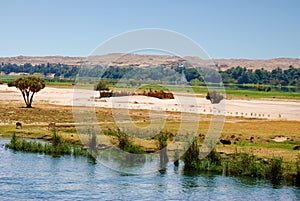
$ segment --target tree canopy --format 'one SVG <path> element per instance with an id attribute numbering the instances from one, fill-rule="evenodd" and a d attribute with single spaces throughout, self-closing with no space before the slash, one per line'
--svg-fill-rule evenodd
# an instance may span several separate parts
<path id="1" fill-rule="evenodd" d="M 239 66 L 217 71 L 203 68 L 187 68 L 179 66 L 178 67 L 166 68 L 162 65 L 149 68 L 108 66 L 100 66 L 98 65 L 91 68 L 81 68 L 76 66 L 61 64 L 41 64 L 33 65 L 29 63 L 22 65 L 0 63 L 0 71 L 6 74 L 13 72 L 19 73 L 21 72 L 33 74 L 36 73 L 40 73 L 45 76 L 49 73 L 54 73 L 56 78 L 63 74 L 65 78 L 73 78 L 78 75 L 82 77 L 108 79 L 112 80 L 127 79 L 131 79 L 137 81 L 142 81 L 147 82 L 153 80 L 157 80 L 163 82 L 179 82 L 183 71 L 187 80 L 192 85 L 205 85 L 203 77 L 208 82 L 219 82 L 220 80 L 219 73 L 224 84 L 264 84 L 276 86 L 300 86 L 300 68 L 296 68 L 291 65 L 288 69 L 283 69 L 279 67 L 269 70 L 263 68 L 259 69 L 249 69 Z"/>
<path id="2" fill-rule="evenodd" d="M 44 79 L 33 76 L 30 76 L 26 77 L 21 77 L 15 80 L 15 84 L 16 88 L 20 90 L 21 92 L 27 108 L 31 108 L 34 94 L 38 92 L 45 87 L 45 83 L 46 83 Z"/>

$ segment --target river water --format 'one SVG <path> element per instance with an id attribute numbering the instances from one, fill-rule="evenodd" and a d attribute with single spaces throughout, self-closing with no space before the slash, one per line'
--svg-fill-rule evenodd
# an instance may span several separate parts
<path id="1" fill-rule="evenodd" d="M 269 181 L 213 175 L 203 174 L 198 175 L 192 174 L 184 174 L 182 170 L 182 165 L 177 168 L 171 166 L 164 172 L 160 172 L 144 175 L 128 175 L 116 172 L 107 168 L 100 164 L 93 164 L 83 157 L 64 156 L 56 158 L 47 155 L 15 152 L 1 146 L 9 140 L 0 139 L 0 200 L 198 200 L 272 200 L 300 200 L 300 189 L 296 187 L 286 186 L 278 186 L 274 187 Z"/>

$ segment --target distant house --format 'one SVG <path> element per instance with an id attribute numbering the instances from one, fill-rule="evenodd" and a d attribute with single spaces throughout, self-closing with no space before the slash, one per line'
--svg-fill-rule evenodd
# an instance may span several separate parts
<path id="1" fill-rule="evenodd" d="M 11 76 L 27 76 L 30 74 L 25 72 L 14 73 L 16 72 L 12 72 L 8 74 Z"/>
<path id="2" fill-rule="evenodd" d="M 59 79 L 64 79 L 64 74 L 61 74 L 59 77 Z"/>
<path id="3" fill-rule="evenodd" d="M 47 75 L 46 73 L 46 78 L 54 78 L 55 77 L 55 73 L 48 73 Z"/>
<path id="4" fill-rule="evenodd" d="M 33 76 L 41 78 L 44 78 L 44 75 L 40 73 L 33 73 Z"/>
<path id="5" fill-rule="evenodd" d="M 0 75 L 5 75 L 5 72 L 2 72 L 1 70 Z"/>

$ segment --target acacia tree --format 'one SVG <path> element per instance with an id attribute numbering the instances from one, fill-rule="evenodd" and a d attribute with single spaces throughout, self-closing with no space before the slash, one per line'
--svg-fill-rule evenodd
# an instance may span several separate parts
<path id="1" fill-rule="evenodd" d="M 44 79 L 33 76 L 27 76 L 29 77 L 24 77 L 18 78 L 15 82 L 15 84 L 16 88 L 20 90 L 22 94 L 24 100 L 26 104 L 26 108 L 32 108 L 32 103 L 34 94 L 38 92 L 45 87 L 45 81 Z"/>

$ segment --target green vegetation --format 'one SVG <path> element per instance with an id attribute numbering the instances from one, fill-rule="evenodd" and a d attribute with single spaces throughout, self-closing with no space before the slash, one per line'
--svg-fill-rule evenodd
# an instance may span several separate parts
<path id="1" fill-rule="evenodd" d="M 57 134 L 55 130 L 53 130 L 53 132 L 52 143 L 45 143 L 33 141 L 29 141 L 24 139 L 21 139 L 14 133 L 11 139 L 10 143 L 6 144 L 6 148 L 8 148 L 12 149 L 16 151 L 21 151 L 35 153 L 41 153 L 54 156 L 68 155 L 81 156 L 88 156 L 89 152 L 86 150 L 79 147 L 73 146 L 72 146 L 68 143 L 63 141 L 61 137 Z"/>
<path id="2" fill-rule="evenodd" d="M 15 80 L 15 84 L 16 88 L 20 90 L 21 92 L 27 108 L 32 108 L 32 103 L 34 94 L 38 92 L 45 87 L 45 81 L 44 79 L 33 76 L 30 76 L 26 77 L 22 77 Z"/>
<path id="3" fill-rule="evenodd" d="M 166 133 L 161 133 L 158 137 L 158 146 L 160 157 L 160 166 L 161 168 L 165 168 L 168 161 L 167 148 L 168 134 Z"/>
<path id="4" fill-rule="evenodd" d="M 109 89 L 106 82 L 102 80 L 100 80 L 97 84 L 94 89 L 97 91 L 108 90 L 109 90 Z"/>
<path id="5" fill-rule="evenodd" d="M 254 70 L 240 67 L 238 66 L 239 67 L 227 69 L 226 71 L 222 71 L 220 72 L 224 83 L 228 83 L 247 84 L 251 83 L 256 84 L 266 84 L 284 86 L 299 86 L 300 82 L 299 78 L 300 76 L 300 70 L 299 68 L 295 68 L 291 65 L 288 70 L 283 70 L 279 67 L 276 68 L 271 71 L 268 71 L 262 68 L 263 69 L 258 69 Z"/>
<path id="6" fill-rule="evenodd" d="M 173 68 L 162 65 L 154 68 L 144 68 L 124 67 L 112 66 L 108 67 L 104 66 L 96 66 L 92 68 L 80 68 L 76 66 L 70 66 L 62 64 L 42 64 L 34 65 L 27 63 L 23 65 L 11 64 L 10 63 L 6 64 L 2 63 L 0 66 L 0 72 L 4 72 L 6 75 L 12 72 L 19 73 L 27 73 L 31 74 L 38 73 L 44 76 L 50 73 L 55 74 L 55 78 L 59 78 L 63 75 L 64 78 L 74 78 L 79 74 L 80 77 L 98 78 L 114 80 L 114 81 L 122 79 L 127 80 L 129 85 L 132 86 L 140 85 L 142 80 L 145 83 L 153 81 L 168 82 L 180 82 L 182 72 L 184 72 L 187 81 L 194 86 L 205 86 L 204 79 L 209 82 L 220 82 L 218 71 L 224 84 L 260 84 L 276 86 L 299 86 L 300 69 L 292 66 L 285 70 L 283 70 L 276 65 L 272 71 L 268 71 L 262 68 L 254 70 L 245 68 L 239 66 L 230 68 L 223 71 L 221 70 L 217 71 L 218 67 L 214 70 L 203 68 L 189 68 L 179 67 L 181 64 L 177 67 L 173 66 Z"/>
<path id="7" fill-rule="evenodd" d="M 296 164 L 297 166 L 296 183 L 295 181 L 296 185 L 296 186 L 300 187 L 300 155 L 298 155 L 298 160 Z"/>
<path id="8" fill-rule="evenodd" d="M 128 135 L 118 129 L 116 134 L 118 142 L 118 147 L 125 152 L 119 152 L 119 156 L 120 156 L 119 160 L 123 162 L 125 163 L 123 164 L 131 165 L 137 163 L 144 163 L 146 159 L 144 155 L 142 154 L 146 153 L 138 146 L 134 144 Z"/>
<path id="9" fill-rule="evenodd" d="M 249 98 L 268 98 L 287 99 L 300 99 L 300 93 L 298 92 L 289 92 L 271 91 L 270 92 L 260 91 L 242 90 L 226 88 L 226 96 L 229 97 Z"/>
<path id="10" fill-rule="evenodd" d="M 219 173 L 228 176 L 243 176 L 256 178 L 263 179 L 268 179 L 274 184 L 280 184 L 282 181 L 288 184 L 299 185 L 300 179 L 300 162 L 299 158 L 295 168 L 292 168 L 293 165 L 289 164 L 284 164 L 282 158 L 278 158 L 274 157 L 271 159 L 264 159 L 248 153 L 239 153 L 236 151 L 235 153 L 221 157 L 219 153 L 214 150 L 211 151 L 205 158 L 201 159 L 199 157 L 199 141 L 197 138 L 191 145 L 183 157 L 185 171 L 194 171 L 201 172 L 205 171 Z"/>
<path id="11" fill-rule="evenodd" d="M 43 64 L 33 65 L 29 63 L 27 63 L 23 65 L 12 64 L 8 63 L 9 64 L 2 64 L 4 63 L 0 64 L 0 71 L 6 73 L 4 74 L 8 74 L 12 72 L 19 73 L 28 73 L 30 74 L 39 73 L 43 75 L 47 75 L 49 73 L 56 73 L 54 74 L 58 77 L 63 74 L 65 78 L 74 77 L 75 77 L 78 72 L 79 67 L 75 66 L 70 66 L 63 64 L 52 64 L 48 63 L 47 65 Z"/>
<path id="12" fill-rule="evenodd" d="M 146 153 L 138 146 L 133 144 L 129 137 L 126 133 L 123 132 L 118 129 L 116 134 L 118 141 L 119 144 L 118 145 L 120 149 L 125 151 L 126 152 L 136 154 L 141 154 Z"/>

